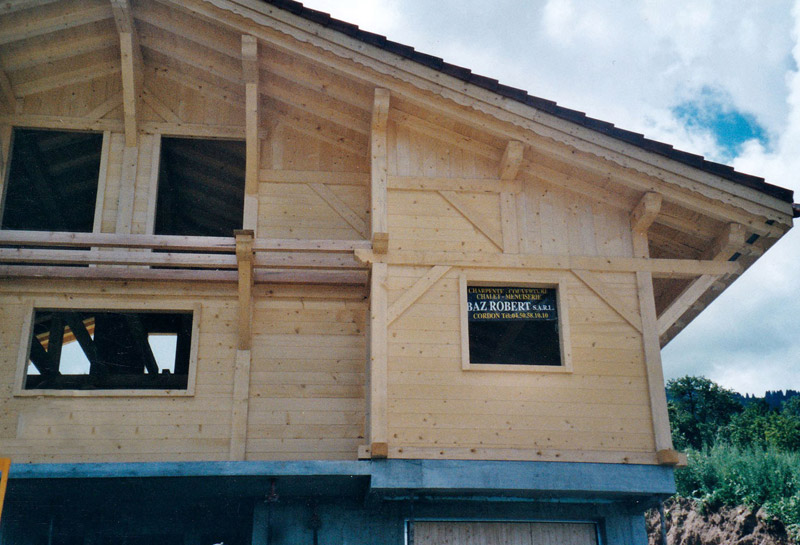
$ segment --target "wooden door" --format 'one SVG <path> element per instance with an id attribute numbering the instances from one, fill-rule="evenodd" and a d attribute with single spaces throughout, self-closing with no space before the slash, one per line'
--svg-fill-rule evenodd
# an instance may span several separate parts
<path id="1" fill-rule="evenodd" d="M 424 522 L 414 522 L 414 538 L 413 545 L 597 545 L 596 525 L 591 523 L 577 523 L 535 522 L 529 523 L 507 522 Z"/>

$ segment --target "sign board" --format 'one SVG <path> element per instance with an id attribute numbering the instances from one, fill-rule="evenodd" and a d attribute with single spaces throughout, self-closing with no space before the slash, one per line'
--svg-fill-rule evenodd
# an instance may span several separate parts
<path id="1" fill-rule="evenodd" d="M 521 321 L 557 321 L 556 288 L 520 287 L 509 287 L 467 286 L 468 321 L 473 322 Z"/>

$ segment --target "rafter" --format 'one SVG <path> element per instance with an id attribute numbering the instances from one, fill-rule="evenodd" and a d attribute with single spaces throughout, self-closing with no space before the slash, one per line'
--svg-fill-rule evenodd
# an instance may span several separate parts
<path id="1" fill-rule="evenodd" d="M 700 276 L 687 285 L 683 290 L 658 317 L 657 323 L 659 336 L 663 336 L 683 315 L 693 307 L 699 304 L 699 298 L 721 278 L 717 275 L 706 275 Z M 729 261 L 736 253 L 741 251 L 746 242 L 746 229 L 741 225 L 733 223 L 727 225 L 701 257 L 706 260 L 721 262 Z"/>
<path id="2" fill-rule="evenodd" d="M 630 222 L 632 230 L 637 234 L 645 234 L 655 220 L 659 213 L 661 208 L 662 198 L 660 194 L 653 192 L 646 192 L 631 214 Z"/>
<path id="3" fill-rule="evenodd" d="M 507 144 L 500 163 L 499 172 L 499 178 L 503 180 L 512 180 L 516 177 L 523 160 L 523 155 L 524 147 L 523 143 L 515 140 L 511 140 Z"/>
<path id="4" fill-rule="evenodd" d="M 115 21 L 119 35 L 120 46 L 125 132 L 125 147 L 135 147 L 138 142 L 139 119 L 141 115 L 141 104 L 143 89 L 143 70 L 144 62 L 137 32 L 134 23 L 129 0 L 110 0 Z"/>
<path id="5" fill-rule="evenodd" d="M 112 14 L 109 6 L 97 6 L 76 10 L 73 3 L 59 3 L 58 5 L 50 6 L 41 9 L 19 12 L 3 18 L 4 23 L 0 28 L 0 45 L 39 36 L 87 24 L 109 18 Z"/>

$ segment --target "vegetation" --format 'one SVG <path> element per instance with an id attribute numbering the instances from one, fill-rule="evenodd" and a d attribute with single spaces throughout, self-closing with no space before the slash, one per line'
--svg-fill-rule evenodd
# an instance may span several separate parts
<path id="1" fill-rule="evenodd" d="M 688 467 L 678 470 L 676 477 L 678 495 L 696 500 L 702 509 L 726 506 L 746 505 L 754 510 L 761 508 L 784 523 L 794 539 L 800 539 L 800 396 L 791 396 L 782 404 L 767 403 L 764 399 L 748 398 L 744 404 L 743 398 L 705 378 L 689 376 L 667 382 L 667 393 L 673 430 L 673 441 L 677 449 L 686 451 L 689 457 Z"/>

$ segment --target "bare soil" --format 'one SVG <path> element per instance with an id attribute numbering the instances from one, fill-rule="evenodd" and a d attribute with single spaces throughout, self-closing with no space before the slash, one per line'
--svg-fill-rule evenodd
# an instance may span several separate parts
<path id="1" fill-rule="evenodd" d="M 667 545 L 797 545 L 787 535 L 784 525 L 766 514 L 761 510 L 755 512 L 743 506 L 729 508 L 725 507 L 711 511 L 702 512 L 693 501 L 685 499 L 669 500 L 665 506 L 665 512 L 667 520 Z M 646 514 L 649 545 L 661 545 L 660 515 L 656 509 Z"/>

